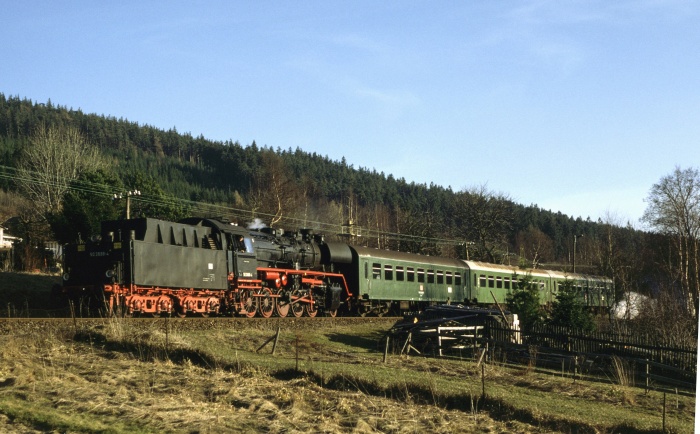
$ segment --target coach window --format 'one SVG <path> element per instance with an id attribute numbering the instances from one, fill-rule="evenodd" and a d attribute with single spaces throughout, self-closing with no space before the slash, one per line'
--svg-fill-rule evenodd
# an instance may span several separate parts
<path id="1" fill-rule="evenodd" d="M 435 271 L 430 269 L 428 269 L 427 272 L 427 283 L 435 283 Z"/>
<path id="2" fill-rule="evenodd" d="M 381 279 L 381 264 L 377 263 L 373 263 L 373 279 L 377 280 Z"/>
<path id="3" fill-rule="evenodd" d="M 511 279 L 509 278 L 504 278 L 504 285 L 505 289 L 510 289 Z"/>
<path id="4" fill-rule="evenodd" d="M 462 285 L 462 277 L 461 273 L 456 273 L 454 274 L 455 278 L 455 285 L 460 286 Z"/>
<path id="5" fill-rule="evenodd" d="M 479 287 L 486 287 L 487 284 L 485 283 L 487 282 L 486 275 L 483 275 L 483 274 L 479 276 Z"/>
<path id="6" fill-rule="evenodd" d="M 364 278 L 367 279 L 368 279 L 368 263 L 366 262 L 364 262 Z"/>
<path id="7" fill-rule="evenodd" d="M 407 281 L 412 282 L 416 281 L 415 280 L 415 273 L 414 268 L 410 267 L 407 267 Z"/>
<path id="8" fill-rule="evenodd" d="M 439 270 L 437 272 L 437 283 L 440 284 L 444 284 L 444 275 L 443 271 Z"/>
<path id="9" fill-rule="evenodd" d="M 445 274 L 446 282 L 447 285 L 452 285 L 453 283 L 453 277 L 452 272 L 447 271 Z"/>
<path id="10" fill-rule="evenodd" d="M 417 270 L 418 280 L 419 283 L 424 283 L 425 281 L 425 270 L 421 268 L 420 268 Z"/>
<path id="11" fill-rule="evenodd" d="M 496 280 L 496 288 L 501 289 L 502 289 L 503 285 L 502 279 L 501 277 L 497 277 Z"/>
<path id="12" fill-rule="evenodd" d="M 494 288 L 494 277 L 492 276 L 488 276 L 488 287 L 490 288 Z"/>
<path id="13" fill-rule="evenodd" d="M 384 270 L 385 280 L 393 280 L 393 269 L 391 265 L 385 265 Z"/>
<path id="14" fill-rule="evenodd" d="M 397 266 L 396 269 L 396 280 L 399 281 L 404 281 L 404 268 L 401 266 Z"/>

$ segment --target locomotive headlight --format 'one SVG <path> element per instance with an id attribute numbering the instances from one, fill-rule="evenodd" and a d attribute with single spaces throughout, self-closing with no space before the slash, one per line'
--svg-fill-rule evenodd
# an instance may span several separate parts
<path id="1" fill-rule="evenodd" d="M 107 278 L 111 278 L 115 276 L 115 274 L 114 270 L 110 270 L 112 269 L 108 270 L 107 270 L 105 274 Z"/>
<path id="2" fill-rule="evenodd" d="M 64 273 L 63 275 L 63 279 L 64 281 L 68 281 L 70 277 L 69 273 Z"/>

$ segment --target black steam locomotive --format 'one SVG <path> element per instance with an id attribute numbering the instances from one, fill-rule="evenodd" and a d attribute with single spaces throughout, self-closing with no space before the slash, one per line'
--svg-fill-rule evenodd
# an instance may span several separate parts
<path id="1" fill-rule="evenodd" d="M 351 260 L 348 245 L 340 243 L 328 243 L 310 230 L 288 233 L 278 229 L 253 231 L 212 219 L 190 218 L 177 223 L 147 218 L 102 222 L 102 234 L 91 241 L 65 246 L 63 292 L 73 299 L 89 300 L 93 306 L 127 314 L 141 313 L 152 314 L 200 315 L 223 314 L 270 317 L 274 313 L 283 317 L 289 314 L 315 316 L 321 311 L 334 316 L 340 304 L 350 294 L 343 275 L 333 271 L 333 263 Z"/>

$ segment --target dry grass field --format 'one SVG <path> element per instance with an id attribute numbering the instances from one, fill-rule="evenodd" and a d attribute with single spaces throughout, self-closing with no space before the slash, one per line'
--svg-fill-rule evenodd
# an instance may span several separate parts
<path id="1" fill-rule="evenodd" d="M 490 364 L 483 371 L 471 360 L 444 360 L 390 355 L 385 364 L 381 339 L 393 321 L 376 319 L 359 322 L 332 318 L 315 321 L 183 319 L 98 319 L 90 321 L 56 320 L 27 321 L 0 319 L 0 432 L 32 433 L 39 432 L 157 432 L 208 433 L 231 432 L 360 432 L 437 432 L 526 433 L 536 432 L 661 432 L 663 394 L 606 383 L 592 383 Z M 667 396 L 666 426 L 669 432 L 693 433 L 695 398 L 675 394 Z M 272 341 L 257 351 L 280 327 L 280 338 L 273 356 Z M 485 386 L 486 398 L 480 399 Z"/>

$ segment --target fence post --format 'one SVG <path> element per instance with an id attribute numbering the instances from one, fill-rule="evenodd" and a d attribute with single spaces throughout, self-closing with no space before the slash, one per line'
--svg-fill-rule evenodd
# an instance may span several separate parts
<path id="1" fill-rule="evenodd" d="M 77 335 L 77 322 L 75 309 L 74 304 L 72 299 L 69 303 L 71 315 L 73 322 L 74 327 L 74 331 Z M 9 311 L 9 303 L 8 305 L 8 313 Z M 8 316 L 9 318 L 9 313 Z"/>
<path id="2" fill-rule="evenodd" d="M 390 338 L 388 334 L 386 337 L 385 349 L 384 354 L 383 363 L 387 363 L 389 344 Z"/>
<path id="3" fill-rule="evenodd" d="M 676 400 L 676 408 L 678 411 L 679 407 L 679 402 L 678 391 L 678 387 L 675 388 Z"/>
<path id="4" fill-rule="evenodd" d="M 565 360 L 562 356 L 561 363 L 561 367 L 562 379 L 564 376 L 564 370 L 565 364 Z"/>
<path id="5" fill-rule="evenodd" d="M 276 349 L 278 343 L 280 332 L 281 327 L 279 326 L 278 326 L 273 345 L 272 354 L 273 355 L 275 355 Z"/>
<path id="6" fill-rule="evenodd" d="M 400 354 L 403 355 L 404 351 L 405 349 L 406 351 L 406 355 L 408 356 L 410 352 L 412 337 L 412 332 L 409 332 L 406 340 L 403 346 Z"/>
<path id="7" fill-rule="evenodd" d="M 663 397 L 663 401 L 662 420 L 662 432 L 665 433 L 666 433 L 666 392 L 664 392 Z"/>
<path id="8" fill-rule="evenodd" d="M 648 394 L 649 390 L 649 373 L 650 369 L 649 365 L 649 361 L 650 360 L 646 359 L 645 370 L 645 394 Z"/>
<path id="9" fill-rule="evenodd" d="M 485 364 L 483 364 L 481 365 L 482 377 L 482 402 L 485 401 L 486 394 L 485 393 Z"/>

